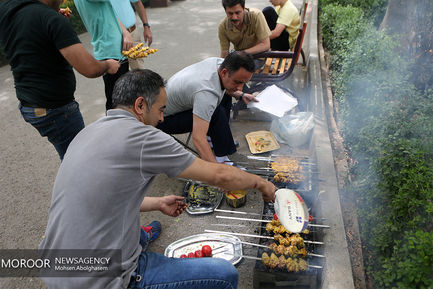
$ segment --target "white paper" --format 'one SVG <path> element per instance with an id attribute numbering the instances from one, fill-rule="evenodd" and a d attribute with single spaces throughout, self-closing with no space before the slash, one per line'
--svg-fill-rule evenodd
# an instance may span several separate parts
<path id="1" fill-rule="evenodd" d="M 255 97 L 260 101 L 258 102 L 251 102 L 246 106 L 249 108 L 256 108 L 274 115 L 278 117 L 282 117 L 286 112 L 294 108 L 298 103 L 297 99 L 288 93 L 284 91 L 275 85 L 273 85 L 266 88 L 259 94 Z"/>

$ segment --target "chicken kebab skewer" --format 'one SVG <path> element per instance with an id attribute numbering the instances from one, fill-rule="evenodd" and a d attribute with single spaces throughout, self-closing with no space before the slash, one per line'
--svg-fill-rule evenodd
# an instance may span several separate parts
<path id="1" fill-rule="evenodd" d="M 313 268 L 322 269 L 322 266 L 312 265 L 308 264 L 306 260 L 299 258 L 290 258 L 292 257 L 285 258 L 283 254 L 279 257 L 273 253 L 269 256 L 266 252 L 262 254 L 262 259 L 256 258 L 263 262 L 263 264 L 271 269 L 273 269 L 277 267 L 281 269 L 285 269 L 289 272 L 293 272 L 306 271 L 308 267 Z"/>
<path id="2" fill-rule="evenodd" d="M 304 259 L 290 258 L 291 257 L 286 258 L 282 255 L 283 256 L 277 257 L 273 252 L 270 257 L 267 253 L 262 253 L 262 258 L 244 255 L 240 255 L 234 254 L 230 252 L 225 252 L 225 254 L 232 255 L 238 257 L 249 259 L 262 261 L 264 265 L 272 269 L 278 267 L 282 269 L 285 267 L 289 272 L 295 272 L 304 271 L 308 268 L 324 269 L 322 266 L 308 264 Z"/>
<path id="3" fill-rule="evenodd" d="M 317 257 L 324 258 L 325 256 L 318 254 L 307 252 L 305 248 L 301 249 L 299 249 L 295 246 L 289 246 L 279 245 L 275 243 L 270 244 L 269 246 L 265 245 L 261 245 L 259 244 L 241 241 L 240 243 L 243 244 L 253 246 L 260 247 L 272 250 L 274 252 L 281 255 L 286 255 L 292 257 L 307 257 L 305 256 L 313 257 Z"/>
<path id="4" fill-rule="evenodd" d="M 295 236 L 293 239 L 286 239 L 291 237 L 284 237 L 281 235 L 277 234 L 273 237 L 267 236 L 248 234 L 240 233 L 236 233 L 224 231 L 210 230 L 206 229 L 205 232 L 214 233 L 226 234 L 233 235 L 251 237 L 259 238 L 272 239 L 279 241 L 281 243 L 286 243 L 289 245 L 293 243 L 291 242 L 300 242 L 300 237 L 304 243 L 321 245 L 325 244 L 323 242 L 315 241 L 303 240 L 302 237 Z"/>

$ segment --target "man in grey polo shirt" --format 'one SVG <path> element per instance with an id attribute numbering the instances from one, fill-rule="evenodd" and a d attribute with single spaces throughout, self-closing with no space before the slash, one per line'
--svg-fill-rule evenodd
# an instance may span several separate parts
<path id="1" fill-rule="evenodd" d="M 189 153 L 170 136 L 154 127 L 163 120 L 163 112 L 166 102 L 166 95 L 162 78 L 157 74 L 149 70 L 135 70 L 123 75 L 116 83 L 113 94 L 113 109 L 108 111 L 106 116 L 91 124 L 81 131 L 72 142 L 59 169 L 54 185 L 48 223 L 44 239 L 40 245 L 40 249 L 121 249 L 121 272 L 116 276 L 106 276 L 102 278 L 88 277 L 42 278 L 49 288 L 142 288 L 146 286 L 157 288 L 236 288 L 238 276 L 236 270 L 230 262 L 216 258 L 199 258 L 191 259 L 169 258 L 157 253 L 146 251 L 147 241 L 140 237 L 139 217 L 141 212 L 158 210 L 167 215 L 175 217 L 179 216 L 185 209 L 183 197 L 172 195 L 160 197 L 146 197 L 146 193 L 154 177 L 158 174 L 163 173 L 170 177 L 179 177 L 198 180 L 229 190 L 238 189 L 256 189 L 261 192 L 264 201 L 270 201 L 274 198 L 275 186 L 259 177 L 230 166 L 203 161 Z"/>
<path id="2" fill-rule="evenodd" d="M 236 150 L 229 124 L 230 112 L 226 107 L 231 107 L 232 97 L 237 99 L 242 98 L 244 102 L 257 101 L 252 94 L 245 95 L 242 91 L 243 85 L 251 79 L 255 67 L 253 58 L 245 52 L 232 52 L 225 59 L 213 57 L 189 66 L 172 76 L 167 83 L 167 107 L 164 113 L 165 121 L 157 126 L 166 133 L 173 134 L 192 132 L 192 138 L 194 145 L 202 159 L 213 162 L 229 162 L 228 155 L 233 154 Z M 207 140 L 208 135 L 213 145 L 214 154 Z M 230 96 L 223 99 L 224 93 Z"/>

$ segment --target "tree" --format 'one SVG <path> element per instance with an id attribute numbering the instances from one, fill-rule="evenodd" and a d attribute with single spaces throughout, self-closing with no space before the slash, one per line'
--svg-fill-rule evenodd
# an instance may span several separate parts
<path id="1" fill-rule="evenodd" d="M 414 60 L 414 65 L 412 69 L 413 74 L 412 81 L 417 88 L 423 91 L 433 87 L 433 0 L 389 0 L 385 16 L 380 26 L 380 29 L 385 29 L 388 33 L 396 35 L 401 44 L 400 49 L 402 55 Z"/>

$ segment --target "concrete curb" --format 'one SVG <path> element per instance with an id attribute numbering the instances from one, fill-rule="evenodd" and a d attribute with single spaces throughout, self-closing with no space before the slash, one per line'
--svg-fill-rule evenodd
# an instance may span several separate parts
<path id="1" fill-rule="evenodd" d="M 318 34 L 318 0 L 312 0 L 310 3 L 311 11 L 309 21 L 309 30 L 307 42 L 309 49 L 307 83 L 309 88 L 307 109 L 313 111 L 315 118 L 315 128 L 313 134 L 310 150 L 315 157 L 317 163 L 318 173 L 318 189 L 321 193 L 319 199 L 321 215 L 328 220 L 325 222 L 332 227 L 325 231 L 324 240 L 325 244 L 324 251 L 326 258 L 326 263 L 324 267 L 322 278 L 322 288 L 336 288 L 347 289 L 354 288 L 354 284 L 352 274 L 352 270 L 347 243 L 345 237 L 345 232 L 340 203 L 336 173 L 334 165 L 333 154 L 328 130 L 322 84 L 321 68 L 317 38 Z"/>

